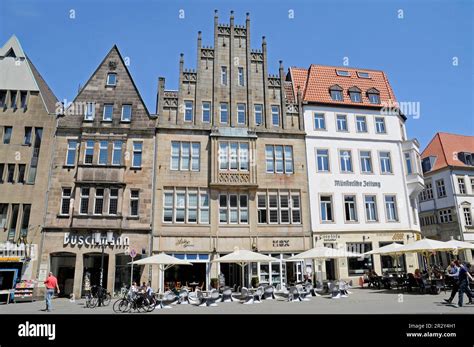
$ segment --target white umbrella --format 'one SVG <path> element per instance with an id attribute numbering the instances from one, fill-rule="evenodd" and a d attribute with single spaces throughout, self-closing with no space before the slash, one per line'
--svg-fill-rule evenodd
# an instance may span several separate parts
<path id="1" fill-rule="evenodd" d="M 164 253 L 160 253 L 155 255 L 138 260 L 134 262 L 130 262 L 129 264 L 142 265 L 158 265 L 160 270 L 163 272 L 173 266 L 178 265 L 193 265 L 190 262 L 168 255 Z M 160 288 L 164 288 L 163 283 L 160 283 Z"/>
<path id="2" fill-rule="evenodd" d="M 300 261 L 306 259 L 311 259 L 316 260 L 321 263 L 324 260 L 329 259 L 333 259 L 351 257 L 362 257 L 363 255 L 359 253 L 349 252 L 344 249 L 340 249 L 318 246 L 311 249 L 291 257 L 286 261 Z"/>
<path id="3" fill-rule="evenodd" d="M 458 250 L 474 249 L 474 244 L 467 242 L 460 241 L 452 239 L 452 240 L 446 242 L 447 245 L 454 247 Z"/>
<path id="4" fill-rule="evenodd" d="M 247 263 L 254 262 L 279 262 L 280 259 L 275 258 L 258 253 L 252 251 L 246 250 L 242 250 L 236 247 L 233 252 L 222 257 L 213 260 L 212 262 L 227 263 L 235 263 L 240 265 L 242 270 L 242 287 L 244 284 L 244 269 Z"/>

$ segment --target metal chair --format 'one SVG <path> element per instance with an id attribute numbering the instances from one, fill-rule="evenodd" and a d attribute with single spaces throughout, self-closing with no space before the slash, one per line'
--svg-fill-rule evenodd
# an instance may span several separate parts
<path id="1" fill-rule="evenodd" d="M 205 305 L 209 307 L 210 306 L 218 306 L 216 302 L 220 297 L 220 295 L 217 289 L 213 289 L 205 299 L 205 301 L 201 306 Z"/>
<path id="2" fill-rule="evenodd" d="M 297 287 L 296 286 L 292 286 L 291 288 L 290 286 L 289 292 L 288 301 L 292 302 L 301 301 L 302 299 L 300 296 L 300 294 Z"/>
<path id="3" fill-rule="evenodd" d="M 274 290 L 275 290 L 273 286 L 269 285 L 265 286 L 267 287 L 264 287 L 263 299 L 266 300 L 271 300 L 275 299 Z"/>
<path id="4" fill-rule="evenodd" d="M 301 301 L 309 301 L 309 298 L 308 298 L 311 294 L 310 292 L 305 289 L 302 285 L 297 285 L 296 287 L 298 291 L 299 295 Z"/>
<path id="5" fill-rule="evenodd" d="M 261 303 L 261 299 L 264 293 L 264 289 L 263 286 L 259 286 L 261 287 L 258 287 L 256 291 L 255 291 L 253 295 L 254 299 L 254 303 Z"/>
<path id="6" fill-rule="evenodd" d="M 197 306 L 201 305 L 203 303 L 204 299 L 202 291 L 198 289 L 197 289 L 193 292 L 189 293 L 188 298 L 189 303 Z"/>
<path id="7" fill-rule="evenodd" d="M 231 302 L 233 301 L 232 294 L 232 289 L 229 287 L 224 287 L 222 291 L 222 297 L 221 302 Z"/>
<path id="8" fill-rule="evenodd" d="M 250 294 L 249 290 L 245 287 L 242 287 L 240 295 L 233 297 L 243 304 L 253 304 L 254 302 L 254 296 Z"/>
<path id="9" fill-rule="evenodd" d="M 179 293 L 178 300 L 177 304 L 189 304 L 189 292 L 187 289 L 183 288 L 182 288 Z"/>
<path id="10" fill-rule="evenodd" d="M 331 299 L 339 299 L 341 298 L 341 294 L 339 289 L 334 282 L 329 282 L 328 285 L 328 290 L 331 296 Z"/>

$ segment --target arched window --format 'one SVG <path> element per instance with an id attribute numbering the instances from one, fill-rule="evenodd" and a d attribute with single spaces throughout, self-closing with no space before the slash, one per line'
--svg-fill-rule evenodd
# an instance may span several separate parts
<path id="1" fill-rule="evenodd" d="M 354 87 L 349 88 L 348 93 L 349 91 L 349 95 L 352 102 L 358 102 L 358 103 L 362 102 L 361 97 L 361 90 L 357 87 L 354 86 Z"/>
<path id="2" fill-rule="evenodd" d="M 372 88 L 367 91 L 367 96 L 371 104 L 380 104 L 380 94 L 378 90 L 374 88 Z"/>
<path id="3" fill-rule="evenodd" d="M 338 85 L 334 85 L 329 88 L 330 95 L 332 100 L 335 101 L 343 101 L 343 97 L 342 93 L 343 89 Z"/>

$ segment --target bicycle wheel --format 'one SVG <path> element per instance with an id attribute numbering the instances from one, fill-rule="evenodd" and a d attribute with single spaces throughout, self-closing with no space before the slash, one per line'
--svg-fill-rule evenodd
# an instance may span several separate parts
<path id="1" fill-rule="evenodd" d="M 94 296 L 95 297 L 90 298 L 89 304 L 89 308 L 93 308 L 97 307 L 98 303 L 99 302 L 98 297 Z"/>
<path id="2" fill-rule="evenodd" d="M 111 295 L 110 293 L 106 293 L 104 296 L 104 297 L 102 302 L 103 306 L 108 306 L 110 304 L 111 300 Z"/>
<path id="3" fill-rule="evenodd" d="M 117 300 L 113 305 L 113 311 L 117 313 L 124 313 L 128 306 L 128 301 L 125 299 L 124 298 Z"/>

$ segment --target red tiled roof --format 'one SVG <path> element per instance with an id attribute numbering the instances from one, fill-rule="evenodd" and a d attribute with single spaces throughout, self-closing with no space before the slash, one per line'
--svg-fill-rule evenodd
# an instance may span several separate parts
<path id="1" fill-rule="evenodd" d="M 359 106 L 380 108 L 381 104 L 370 104 L 366 91 L 373 88 L 378 90 L 380 94 L 380 100 L 382 104 L 393 104 L 397 101 L 386 76 L 383 71 L 362 69 L 345 67 L 340 67 L 317 65 L 312 64 L 309 69 L 293 67 L 289 69 L 289 77 L 293 83 L 295 96 L 299 85 L 303 96 L 303 101 L 310 102 L 330 104 L 355 105 Z M 343 90 L 343 101 L 333 101 L 330 95 L 329 88 L 334 85 L 339 85 Z M 362 102 L 352 102 L 347 91 L 352 87 L 358 87 L 361 91 Z M 350 73 L 349 77 L 336 75 L 336 70 L 344 70 Z M 364 72 L 369 74 L 370 78 L 359 78 L 357 72 Z"/>
<path id="2" fill-rule="evenodd" d="M 431 156 L 436 157 L 434 165 L 430 171 L 438 170 L 448 166 L 463 167 L 470 167 L 458 159 L 457 153 L 462 152 L 467 152 L 474 153 L 474 136 L 467 136 L 440 132 L 436 134 L 421 155 L 422 159 Z"/>

